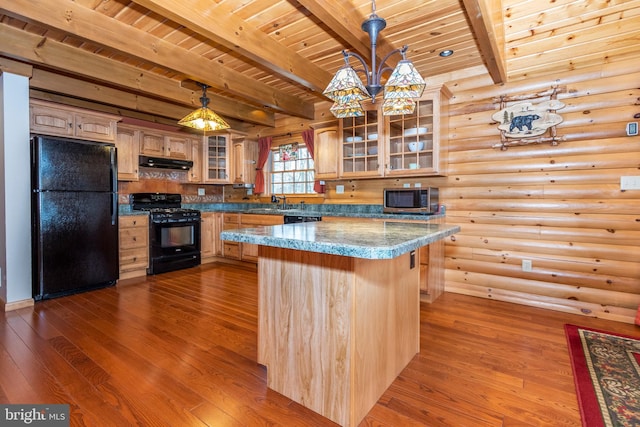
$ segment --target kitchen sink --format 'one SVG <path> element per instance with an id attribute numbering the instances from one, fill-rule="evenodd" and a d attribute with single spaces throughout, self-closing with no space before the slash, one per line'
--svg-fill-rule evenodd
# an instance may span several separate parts
<path id="1" fill-rule="evenodd" d="M 276 214 L 295 214 L 299 213 L 304 212 L 303 210 L 299 209 L 294 209 L 272 208 L 255 208 L 253 209 L 249 209 L 248 208 L 247 213 L 253 213 Z"/>

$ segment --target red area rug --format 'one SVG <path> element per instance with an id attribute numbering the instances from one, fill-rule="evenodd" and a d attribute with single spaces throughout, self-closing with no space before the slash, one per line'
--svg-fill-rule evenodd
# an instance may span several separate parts
<path id="1" fill-rule="evenodd" d="M 566 324 L 565 329 L 572 365 L 583 427 L 640 427 L 640 339 Z"/>

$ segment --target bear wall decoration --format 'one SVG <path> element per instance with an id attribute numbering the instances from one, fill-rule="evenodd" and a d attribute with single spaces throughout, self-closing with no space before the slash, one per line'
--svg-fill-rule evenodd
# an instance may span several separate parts
<path id="1" fill-rule="evenodd" d="M 562 102 L 555 100 L 551 100 L 535 104 L 528 102 L 523 102 L 514 104 L 504 108 L 492 115 L 492 119 L 499 123 L 498 128 L 503 131 L 505 136 L 509 138 L 524 138 L 535 137 L 544 134 L 549 128 L 562 122 L 562 117 L 554 111 L 565 107 Z"/>

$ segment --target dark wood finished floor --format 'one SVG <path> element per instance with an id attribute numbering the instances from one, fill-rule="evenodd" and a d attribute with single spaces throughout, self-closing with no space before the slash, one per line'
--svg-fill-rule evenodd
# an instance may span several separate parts
<path id="1" fill-rule="evenodd" d="M 329 426 L 336 425 L 265 387 L 265 369 L 256 364 L 256 340 L 257 280 L 255 271 L 216 263 L 201 267 L 152 277 L 101 290 L 38 303 L 32 308 L 5 313 L 0 326 L 0 401 L 6 403 L 71 403 L 71 426 L 107 426 Z M 433 304 L 421 306 L 421 351 L 385 393 L 363 421 L 363 426 L 581 426 L 563 326 L 567 322 L 640 336 L 636 326 L 447 293 Z"/>

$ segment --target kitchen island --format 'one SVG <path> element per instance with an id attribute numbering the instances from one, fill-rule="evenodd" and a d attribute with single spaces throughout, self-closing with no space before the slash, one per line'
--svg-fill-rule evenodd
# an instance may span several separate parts
<path id="1" fill-rule="evenodd" d="M 334 221 L 291 224 L 223 231 L 221 239 L 259 244 L 258 279 L 258 363 L 267 366 L 267 386 L 343 426 L 356 426 L 419 350 L 419 248 L 458 232 L 460 227 L 442 224 L 364 221 L 360 223 Z"/>

